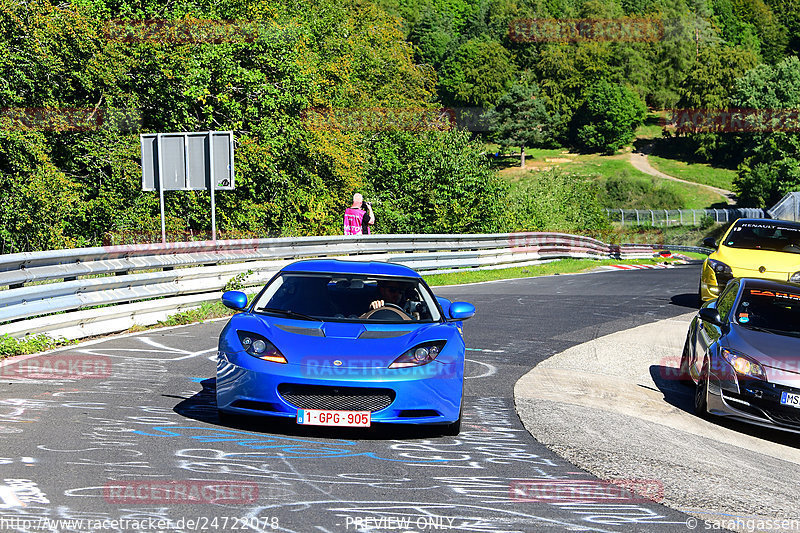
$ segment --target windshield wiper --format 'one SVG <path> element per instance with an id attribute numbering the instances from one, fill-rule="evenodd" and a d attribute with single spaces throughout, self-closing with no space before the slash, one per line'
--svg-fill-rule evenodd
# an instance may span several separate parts
<path id="1" fill-rule="evenodd" d="M 317 318 L 290 310 L 275 308 L 270 308 L 266 307 L 257 309 L 257 311 L 279 314 L 292 318 L 297 318 L 306 320 L 317 321 L 322 321 L 321 319 Z"/>

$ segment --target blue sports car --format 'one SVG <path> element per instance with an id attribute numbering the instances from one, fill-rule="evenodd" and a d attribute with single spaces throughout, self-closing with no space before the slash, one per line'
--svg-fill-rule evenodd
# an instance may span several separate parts
<path id="1" fill-rule="evenodd" d="M 234 290 L 223 294 L 222 302 L 237 311 L 220 334 L 216 385 L 218 410 L 221 420 L 235 415 L 265 415 L 290 418 L 303 425 L 368 427 L 374 422 L 442 425 L 445 434 L 459 434 L 462 415 L 465 353 L 461 321 L 474 315 L 474 305 L 435 297 L 420 275 L 410 268 L 390 263 L 334 260 L 309 260 L 292 263 L 276 274 L 248 306 L 246 294 Z"/>

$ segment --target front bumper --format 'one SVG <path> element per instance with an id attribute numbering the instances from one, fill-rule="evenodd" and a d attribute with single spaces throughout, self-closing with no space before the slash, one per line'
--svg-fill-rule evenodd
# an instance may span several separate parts
<path id="1" fill-rule="evenodd" d="M 712 300 L 718 297 L 724 289 L 727 283 L 734 278 L 739 278 L 748 277 L 773 280 L 784 282 L 788 281 L 792 273 L 783 271 L 769 271 L 761 272 L 757 270 L 736 267 L 732 269 L 732 274 L 714 271 L 706 259 L 702 270 L 699 290 L 701 299 L 704 301 Z"/>
<path id="2" fill-rule="evenodd" d="M 216 389 L 218 410 L 228 413 L 295 418 L 299 409 L 370 410 L 372 422 L 408 424 L 446 424 L 454 422 L 460 417 L 463 388 L 464 366 L 463 361 L 448 364 L 435 361 L 423 366 L 404 369 L 394 369 L 370 367 L 340 367 L 274 363 L 258 360 L 246 354 L 218 352 Z"/>
<path id="3" fill-rule="evenodd" d="M 800 409 L 780 404 L 781 392 L 800 394 L 800 388 L 753 379 L 745 378 L 734 375 L 732 368 L 726 362 L 722 361 L 730 370 L 718 365 L 720 371 L 710 373 L 708 391 L 708 410 L 711 414 L 765 427 L 800 433 Z"/>

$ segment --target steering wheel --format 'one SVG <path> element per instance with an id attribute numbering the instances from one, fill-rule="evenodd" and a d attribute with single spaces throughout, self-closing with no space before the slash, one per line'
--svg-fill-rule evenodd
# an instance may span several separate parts
<path id="1" fill-rule="evenodd" d="M 385 303 L 384 305 L 375 309 L 370 310 L 363 314 L 360 318 L 371 318 L 376 314 L 380 312 L 391 312 L 397 314 L 403 319 L 401 320 L 410 321 L 411 317 L 399 306 L 395 304 L 389 303 Z"/>

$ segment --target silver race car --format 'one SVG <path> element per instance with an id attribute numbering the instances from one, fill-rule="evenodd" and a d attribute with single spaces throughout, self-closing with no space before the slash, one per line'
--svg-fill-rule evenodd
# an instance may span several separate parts
<path id="1" fill-rule="evenodd" d="M 695 410 L 699 416 L 714 415 L 733 418 L 749 423 L 800 433 L 800 284 L 745 278 L 731 280 L 718 298 L 705 304 L 691 323 L 683 351 L 680 368 L 681 379 L 695 386 Z"/>

